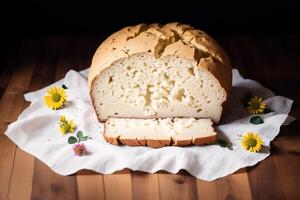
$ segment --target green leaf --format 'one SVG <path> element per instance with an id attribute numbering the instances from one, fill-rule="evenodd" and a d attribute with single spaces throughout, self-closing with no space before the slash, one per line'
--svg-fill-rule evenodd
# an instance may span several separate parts
<path id="1" fill-rule="evenodd" d="M 229 150 L 233 150 L 232 144 L 227 142 L 227 141 L 223 139 L 219 139 L 218 141 L 217 139 L 217 142 L 220 146 L 224 148 L 228 148 Z"/>
<path id="2" fill-rule="evenodd" d="M 227 141 L 223 140 L 224 139 L 220 139 L 216 141 L 218 142 L 217 143 L 222 147 L 227 147 L 228 144 Z"/>
<path id="3" fill-rule="evenodd" d="M 77 132 L 77 136 L 80 140 L 83 136 L 83 132 L 82 131 L 79 131 Z"/>
<path id="4" fill-rule="evenodd" d="M 63 89 L 68 89 L 68 88 L 64 83 L 62 86 Z"/>
<path id="5" fill-rule="evenodd" d="M 70 136 L 68 139 L 68 143 L 71 144 L 73 144 L 79 141 L 78 140 L 76 137 L 73 136 Z"/>
<path id="6" fill-rule="evenodd" d="M 258 115 L 256 116 L 251 117 L 250 122 L 251 123 L 256 125 L 264 123 L 264 122 L 261 116 Z"/>
<path id="7" fill-rule="evenodd" d="M 83 136 L 84 137 L 80 138 L 81 141 L 85 141 L 90 138 L 87 136 Z"/>

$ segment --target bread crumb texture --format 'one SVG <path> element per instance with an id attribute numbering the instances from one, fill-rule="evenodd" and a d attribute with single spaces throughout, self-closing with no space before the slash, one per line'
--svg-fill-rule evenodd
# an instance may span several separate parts
<path id="1" fill-rule="evenodd" d="M 150 24 L 152 25 L 140 24 L 135 26 L 127 27 L 113 34 L 102 43 L 94 55 L 89 75 L 89 87 L 92 101 L 99 120 L 104 121 L 109 117 L 157 118 L 176 117 L 187 117 L 210 118 L 217 123 L 220 119 L 223 110 L 222 105 L 226 100 L 231 87 L 231 67 L 229 59 L 223 49 L 207 34 L 188 25 L 176 23 L 171 23 L 163 26 L 158 24 Z"/>
<path id="2" fill-rule="evenodd" d="M 201 145 L 210 144 L 215 142 L 216 137 L 216 133 L 212 126 L 212 121 L 209 119 L 181 118 L 150 119 L 115 118 L 111 117 L 105 123 L 104 137 L 106 140 L 108 142 L 115 145 L 121 145 L 121 144 L 133 146 L 149 146 L 154 148 L 173 145 L 174 146 Z"/>

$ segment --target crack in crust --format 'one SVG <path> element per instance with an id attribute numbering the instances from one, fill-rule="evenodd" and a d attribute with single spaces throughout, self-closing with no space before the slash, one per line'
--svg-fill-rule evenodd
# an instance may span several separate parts
<path id="1" fill-rule="evenodd" d="M 135 54 L 148 52 L 157 58 L 161 58 L 170 55 L 175 55 L 187 59 L 194 60 L 198 66 L 207 70 L 218 80 L 221 86 L 225 89 L 226 93 L 229 93 L 231 86 L 231 65 L 228 57 L 225 52 L 214 39 L 204 32 L 188 25 L 175 22 L 163 25 L 157 24 L 149 24 L 151 25 L 142 24 L 126 27 L 108 37 L 98 48 L 93 58 L 89 73 L 88 84 L 90 92 L 92 91 L 92 83 L 95 79 L 104 69 L 109 68 L 112 64 L 120 59 L 126 58 Z M 123 139 L 119 136 L 115 137 L 108 137 L 104 132 L 103 136 L 107 142 L 115 145 L 146 146 L 157 148 L 167 146 L 177 146 L 200 145 L 211 144 L 215 143 L 216 135 L 209 136 L 204 138 L 193 138 L 190 140 L 177 140 L 171 137 L 165 140 L 137 139 Z M 99 113 L 96 114 L 100 122 Z M 93 98 L 92 103 L 94 104 Z"/>
<path id="2" fill-rule="evenodd" d="M 127 57 L 134 54 L 148 52 L 157 58 L 169 55 L 177 55 L 188 59 L 192 59 L 197 62 L 199 67 L 205 68 L 218 78 L 223 88 L 228 92 L 229 92 L 231 85 L 231 65 L 228 57 L 224 50 L 220 47 L 216 41 L 207 34 L 188 25 L 175 22 L 176 23 L 170 23 L 163 26 L 159 24 L 149 24 L 151 25 L 142 24 L 126 27 L 108 37 L 98 48 L 93 58 L 88 80 L 89 89 L 91 89 L 91 83 L 100 72 L 111 65 L 116 60 Z M 223 77 L 220 79 L 220 74 L 226 74 L 229 76 L 223 81 Z M 207 65 L 212 66 L 211 62 L 218 67 L 208 67 Z"/>

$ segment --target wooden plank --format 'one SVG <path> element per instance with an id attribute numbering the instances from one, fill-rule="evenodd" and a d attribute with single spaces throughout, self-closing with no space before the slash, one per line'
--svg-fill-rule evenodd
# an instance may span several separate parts
<path id="1" fill-rule="evenodd" d="M 131 175 L 129 170 L 122 170 L 122 171 L 109 175 L 103 175 L 105 194 L 105 199 L 110 200 L 128 200 L 132 199 L 132 190 Z"/>
<path id="2" fill-rule="evenodd" d="M 273 159 L 269 157 L 254 167 L 251 168 L 247 171 L 249 171 L 248 176 L 252 194 L 253 199 L 263 200 L 266 199 L 286 199 L 281 186 L 277 171 L 274 164 L 272 160 Z"/>
<path id="3" fill-rule="evenodd" d="M 199 199 L 225 199 L 229 198 L 238 199 L 251 199 L 251 192 L 246 169 L 242 169 L 237 172 L 231 175 L 222 178 L 212 182 L 198 181 L 197 180 L 198 192 L 200 195 Z M 247 43 L 248 39 L 244 37 L 235 38 L 235 44 L 230 39 L 224 40 L 224 44 L 225 44 L 232 62 L 233 67 L 239 69 L 240 73 L 244 73 L 251 74 L 252 70 L 249 70 L 249 63 L 247 62 L 249 59 L 248 54 L 248 50 L 244 47 Z"/>
<path id="4" fill-rule="evenodd" d="M 2 96 L 4 93 L 11 78 L 13 73 L 11 67 L 6 67 L 9 65 L 4 65 L 4 67 L 3 72 L 1 69 L 0 74 L 0 98 L 1 100 Z"/>
<path id="5" fill-rule="evenodd" d="M 158 200 L 159 198 L 159 191 L 158 174 L 151 174 L 143 172 L 133 171 L 135 172 L 131 172 L 132 176 L 132 191 L 133 199 L 136 200 L 141 200 L 139 199 L 148 200 Z"/>
<path id="6" fill-rule="evenodd" d="M 44 196 L 48 199 L 77 199 L 77 193 L 76 176 L 61 176 L 57 174 L 50 169 L 43 163 L 37 159 L 35 159 L 34 164 L 34 171 L 32 191 L 32 199 L 38 199 L 42 196 Z M 62 48 L 61 47 L 61 38 L 51 38 L 44 41 L 40 41 L 41 43 L 40 45 L 48 48 L 40 48 L 46 51 L 40 52 L 39 61 L 40 69 L 36 71 L 38 80 L 35 80 L 40 84 L 36 84 L 41 88 L 48 85 L 52 83 L 55 76 L 55 80 L 60 79 L 64 71 L 57 71 L 55 74 L 55 71 L 57 64 L 59 58 L 63 57 L 64 53 L 58 49 Z M 81 44 L 77 44 L 79 49 Z M 63 53 L 60 56 L 59 53 Z M 46 177 L 41 179 L 40 177 Z"/>
<path id="7" fill-rule="evenodd" d="M 79 71 L 88 67 L 89 67 L 90 58 L 92 54 L 89 55 L 89 51 L 91 50 L 89 40 L 88 38 L 80 38 L 76 37 L 66 41 L 66 45 L 71 46 L 67 49 L 70 49 L 67 56 L 63 59 L 60 59 L 57 69 L 57 73 L 65 74 L 69 70 L 71 65 L 71 69 Z M 105 199 L 104 187 L 104 183 L 103 176 L 94 172 L 84 170 L 84 172 L 80 172 L 76 174 L 77 181 L 77 185 L 78 195 L 79 199 Z M 82 44 L 80 50 L 74 51 L 75 47 L 72 47 L 79 42 Z M 74 63 L 74 58 L 77 58 L 76 63 Z"/>
<path id="8" fill-rule="evenodd" d="M 33 177 L 34 161 L 34 157 L 18 148 L 16 150 L 13 168 L 11 180 L 10 184 L 10 188 L 8 196 L 9 199 L 14 200 L 22 199 L 24 200 L 31 199 L 32 183 Z"/>
<path id="9" fill-rule="evenodd" d="M 247 173 L 245 169 L 243 169 L 231 175 L 215 180 L 216 181 L 209 182 L 201 180 L 197 180 L 197 187 L 198 191 L 199 199 L 205 199 L 212 200 L 219 199 L 217 200 L 226 199 L 236 199 L 247 200 L 252 199 L 249 181 L 248 182 L 248 177 Z"/>
<path id="10" fill-rule="evenodd" d="M 162 172 L 161 171 L 158 175 L 159 179 L 159 183 L 160 199 L 164 200 L 165 199 L 170 199 L 174 200 L 179 199 L 177 200 L 186 199 L 192 200 L 194 199 L 198 199 L 197 188 L 196 182 L 194 178 L 184 171 L 180 171 L 179 173 L 174 175 Z"/>
<path id="11" fill-rule="evenodd" d="M 78 175 L 77 179 L 73 176 L 64 177 L 56 174 L 51 171 L 42 163 L 36 160 L 35 163 L 35 173 L 40 174 L 44 174 L 41 176 L 47 176 L 51 178 L 47 180 L 36 180 L 34 177 L 33 192 L 33 198 L 37 198 L 40 194 L 40 191 L 47 187 L 51 188 L 51 185 L 56 185 L 61 184 L 60 186 L 64 193 L 55 191 L 57 190 L 52 190 L 47 194 L 49 197 L 54 196 L 58 198 L 77 198 L 77 187 L 78 189 L 78 196 L 83 199 L 91 199 L 91 197 L 102 199 L 103 193 L 102 191 L 104 190 L 103 185 L 98 185 L 95 183 L 101 183 L 101 175 Z M 55 46 L 52 46 L 52 50 L 50 45 L 50 50 L 55 52 L 50 53 L 50 55 L 57 55 L 50 60 L 57 59 L 57 64 L 52 62 L 52 66 L 56 66 L 55 80 L 59 80 L 65 76 L 72 66 L 72 69 L 77 70 L 80 68 L 81 63 L 86 61 L 85 57 L 81 55 L 86 52 L 87 46 L 85 40 L 78 40 L 78 38 L 64 39 L 57 37 L 54 41 L 50 42 Z M 48 62 L 42 64 L 47 66 L 44 66 L 39 73 L 40 81 L 44 84 L 40 84 L 40 87 L 48 85 L 52 82 L 49 78 L 54 71 L 51 67 L 51 62 L 49 62 L 49 58 L 45 58 Z M 89 184 L 90 181 L 96 184 Z M 50 81 L 45 83 L 45 79 Z M 34 175 L 38 179 L 39 175 Z M 78 182 L 76 186 L 77 180 Z"/>
<path id="12" fill-rule="evenodd" d="M 94 172 L 88 171 L 83 171 L 85 172 L 81 172 L 77 173 L 76 177 L 77 179 L 77 184 L 78 198 L 84 200 L 84 199 L 93 200 L 100 200 L 105 199 L 105 197 L 103 181 L 102 175 L 98 174 Z"/>
<path id="13" fill-rule="evenodd" d="M 57 174 L 53 171 L 47 166 L 39 160 L 35 159 L 34 168 L 34 173 L 32 187 L 32 199 L 59 199 L 63 200 L 70 199 L 77 199 L 77 193 L 76 180 L 74 175 L 72 176 L 61 176 Z"/>
<path id="14" fill-rule="evenodd" d="M 0 66 L 1 64 L 0 71 L 0 99 L 1 99 L 13 74 L 16 67 L 19 63 L 17 63 L 21 57 L 20 55 L 20 51 L 23 51 L 23 42 L 18 41 L 20 40 L 9 41 L 5 39 L 6 40 L 1 42 L 1 47 L 6 50 L 4 52 L 0 51 L 1 53 Z"/>
<path id="15" fill-rule="evenodd" d="M 14 166 L 12 174 L 12 177 L 10 185 L 9 198 L 12 199 L 31 199 L 32 186 L 34 166 L 34 157 L 17 148 L 16 151 Z M 53 78 L 53 73 L 51 74 L 48 70 L 44 71 L 44 68 L 41 69 L 41 67 L 39 63 L 41 59 L 36 52 L 32 52 L 36 56 L 34 62 L 39 61 L 35 66 L 33 74 L 33 78 L 30 83 L 29 91 L 34 91 L 40 89 L 45 86 L 48 85 Z M 27 101 L 23 109 L 24 109 L 31 104 Z M 48 78 L 45 76 L 49 76 Z"/>
<path id="16" fill-rule="evenodd" d="M 281 187 L 287 199 L 298 199 L 300 194 L 298 187 L 300 183 L 300 176 L 299 172 L 300 166 L 300 149 L 299 145 L 300 139 L 299 135 L 300 125 L 299 121 L 296 121 L 287 127 L 282 127 L 279 136 L 274 141 L 272 147 L 272 158 L 277 172 Z M 288 46 L 285 46 L 285 50 L 282 49 L 282 43 L 280 44 L 278 39 L 274 42 L 268 42 L 263 45 L 269 48 L 273 46 L 271 51 L 268 51 L 267 59 L 271 63 L 272 67 L 270 70 L 270 84 L 272 88 L 275 88 L 285 95 L 295 100 L 296 106 L 295 103 L 291 114 L 298 119 L 300 116 L 299 104 L 300 96 L 298 92 L 296 92 L 300 83 L 299 78 L 300 71 L 298 67 L 300 63 L 299 56 L 293 55 L 291 50 L 288 49 Z M 282 65 L 286 70 L 290 73 L 282 73 Z M 276 61 L 272 60 L 274 56 L 278 59 Z M 282 84 L 282 82 L 286 82 L 286 84 Z M 293 56 L 287 56 L 287 54 L 291 55 Z"/>
<path id="17" fill-rule="evenodd" d="M 8 194 L 8 198 L 12 200 L 24 199 L 23 200 L 31 199 L 32 183 L 33 178 L 34 162 L 34 157 L 20 149 L 20 148 L 16 147 L 16 150 L 14 159 L 14 163 L 11 177 L 9 193 Z M 23 109 L 25 109 L 30 104 L 29 102 L 25 102 Z M 32 81 L 31 84 L 32 86 Z"/>
<path id="18" fill-rule="evenodd" d="M 0 176 L 1 174 L 0 183 L 0 199 L 6 199 L 8 195 L 10 182 L 11 178 L 16 147 L 3 133 L 9 123 L 15 121 L 17 117 L 22 110 L 25 102 L 23 96 L 27 89 L 29 85 L 30 81 L 32 75 L 33 67 L 30 63 L 25 62 L 13 75 L 5 92 L 1 100 L 0 105 L 0 113 L 1 111 L 0 120 L 1 131 L 0 136 L 0 146 L 3 147 L 0 153 Z"/>
<path id="19" fill-rule="evenodd" d="M 295 199 L 299 198 L 300 193 L 299 189 L 300 179 L 300 175 L 299 171 L 300 167 L 300 146 L 299 148 L 300 137 L 296 135 L 299 134 L 300 126 L 300 122 L 295 122 L 289 126 L 291 127 L 285 127 L 281 129 L 282 134 L 289 134 L 275 140 L 273 143 L 273 147 L 276 153 L 273 153 L 272 158 L 274 162 L 279 177 L 280 185 L 287 199 Z"/>
<path id="20" fill-rule="evenodd" d="M 11 79 L 7 88 L 1 100 L 0 105 L 0 111 L 1 113 L 0 118 L 0 122 L 3 127 L 1 128 L 5 129 L 9 123 L 14 122 L 18 116 L 21 112 L 23 108 L 25 101 L 23 96 L 27 91 L 30 81 L 32 75 L 33 67 L 32 65 L 24 65 L 24 66 L 16 71 Z"/>
<path id="21" fill-rule="evenodd" d="M 249 181 L 248 179 L 248 175 L 245 170 L 241 170 L 241 172 L 230 175 L 225 178 L 216 181 L 217 185 L 217 194 L 219 195 L 219 199 L 235 199 L 248 200 L 252 199 L 252 198 Z"/>
<path id="22" fill-rule="evenodd" d="M 267 70 L 270 66 L 270 64 L 264 60 L 263 56 L 266 55 L 261 51 L 261 47 L 254 46 L 257 42 L 257 40 L 246 38 L 240 41 L 241 43 L 239 50 L 235 51 L 236 53 L 235 57 L 241 57 L 240 63 L 245 66 L 246 72 L 246 77 L 254 79 L 258 81 L 264 85 L 268 87 L 268 81 L 267 83 L 268 75 L 268 70 Z M 272 160 L 264 161 L 254 168 L 250 168 L 250 173 L 248 174 L 249 182 L 253 199 L 267 199 L 271 197 L 277 198 L 284 197 L 279 184 L 278 186 L 278 181 L 275 185 L 275 188 L 279 190 L 273 190 L 275 189 L 267 186 L 272 183 L 278 179 Z M 245 180 L 246 176 L 247 175 L 243 175 L 242 179 Z M 264 173 L 266 173 L 267 178 L 261 178 L 264 177 Z M 269 166 L 269 172 L 267 167 L 263 166 Z M 261 187 L 257 186 L 261 183 Z"/>
<path id="23" fill-rule="evenodd" d="M 14 165 L 12 174 L 11 178 L 9 194 L 8 195 L 10 199 L 30 199 L 31 197 L 33 174 L 34 158 L 21 150 L 18 147 L 16 150 Z M 36 65 L 35 65 L 34 76 L 35 78 L 31 80 L 29 88 L 29 91 L 31 91 L 39 89 L 39 85 L 44 80 L 41 80 L 36 72 L 40 70 L 40 66 Z M 27 41 L 27 43 L 26 47 L 24 51 L 27 52 L 31 52 L 33 57 L 31 61 L 30 57 L 25 58 L 33 65 L 36 64 L 36 59 L 34 58 L 35 52 L 31 50 L 32 48 L 29 41 Z M 23 107 L 24 110 L 29 104 L 29 102 L 26 102 Z"/>
<path id="24" fill-rule="evenodd" d="M 299 145 L 300 139 L 299 133 L 300 127 L 299 119 L 294 122 L 286 127 L 282 127 L 280 135 L 273 143 L 276 154 L 272 157 L 278 172 L 278 173 L 283 190 L 287 199 L 295 199 L 299 198 L 300 194 L 299 188 L 300 182 L 300 174 L 298 169 L 300 169 L 300 149 Z M 281 86 L 281 91 L 283 91 L 285 95 L 293 99 L 294 103 L 291 113 L 291 115 L 298 119 L 300 118 L 300 108 L 299 104 L 300 100 L 300 96 L 299 92 L 293 92 L 297 91 L 300 83 L 299 77 L 300 71 L 299 67 L 300 63 L 300 59 L 298 54 L 296 52 L 297 46 L 299 47 L 300 42 L 299 38 L 292 38 L 292 40 L 281 40 L 280 47 L 277 51 L 277 55 L 281 58 L 282 62 L 281 64 L 285 66 L 285 69 L 289 72 L 290 76 L 286 79 L 290 83 L 287 85 L 285 84 Z M 280 74 L 280 69 L 275 71 L 276 74 Z M 277 75 L 275 78 L 279 78 Z M 288 89 L 286 88 L 288 85 Z"/>
<path id="25" fill-rule="evenodd" d="M 205 200 L 217 200 L 218 198 L 217 190 L 217 186 L 216 181 L 206 182 L 208 181 L 200 180 L 199 179 L 195 181 L 197 182 L 198 199 Z"/>
<path id="26" fill-rule="evenodd" d="M 0 144 L 1 148 L 0 155 L 0 176 L 1 174 L 0 183 L 0 199 L 7 199 L 9 189 L 10 181 L 13 165 L 15 150 L 15 146 L 5 135 L 1 134 L 0 137 Z"/>

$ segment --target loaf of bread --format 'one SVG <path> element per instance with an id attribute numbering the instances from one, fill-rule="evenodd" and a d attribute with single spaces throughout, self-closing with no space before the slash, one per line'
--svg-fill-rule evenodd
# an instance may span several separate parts
<path id="1" fill-rule="evenodd" d="M 156 148 L 173 145 L 176 146 L 201 145 L 214 143 L 216 139 L 216 133 L 213 128 L 211 119 L 180 118 L 149 119 L 116 118 L 110 117 L 106 120 L 104 128 L 104 137 L 106 141 L 112 144 L 117 145 L 122 144 L 132 146 L 147 146 L 151 147 Z"/>
<path id="2" fill-rule="evenodd" d="M 141 24 L 124 28 L 108 37 L 98 48 L 93 58 L 88 79 L 89 89 L 92 102 L 99 121 L 103 122 L 110 117 L 135 118 L 147 119 L 154 118 L 183 117 L 208 118 L 213 120 L 213 122 L 218 123 L 222 113 L 224 103 L 228 97 L 231 86 L 231 64 L 226 54 L 216 41 L 203 31 L 195 29 L 188 25 L 176 23 L 171 23 L 165 25 L 153 24 L 149 25 Z"/>

